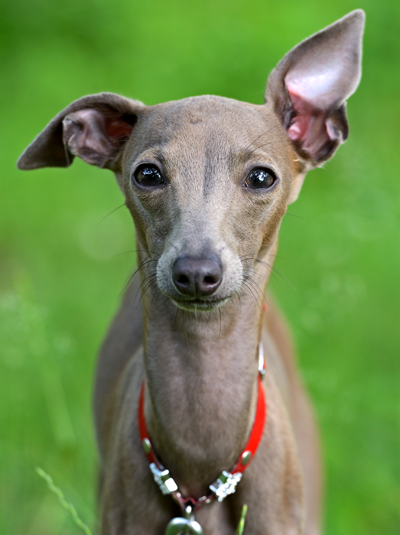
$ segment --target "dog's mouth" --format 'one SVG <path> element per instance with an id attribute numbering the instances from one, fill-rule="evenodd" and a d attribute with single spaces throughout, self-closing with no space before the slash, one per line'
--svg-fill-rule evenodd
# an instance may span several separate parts
<path id="1" fill-rule="evenodd" d="M 217 309 L 224 305 L 229 299 L 229 297 L 219 299 L 181 299 L 171 298 L 171 300 L 178 308 L 183 310 L 192 312 L 205 311 L 212 311 Z"/>

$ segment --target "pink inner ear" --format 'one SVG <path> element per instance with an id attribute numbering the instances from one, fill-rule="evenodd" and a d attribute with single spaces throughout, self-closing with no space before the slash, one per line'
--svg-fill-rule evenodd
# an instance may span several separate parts
<path id="1" fill-rule="evenodd" d="M 325 143 L 335 137 L 335 132 L 329 126 L 328 121 L 328 117 L 324 110 L 316 107 L 299 94 L 296 84 L 292 84 L 288 81 L 287 88 L 296 114 L 287 132 L 290 139 L 294 141 L 301 141 L 303 149 L 310 153 L 314 158 L 318 152 Z"/>
<path id="2" fill-rule="evenodd" d="M 121 141 L 126 140 L 130 137 L 133 128 L 132 125 L 120 118 L 111 118 L 107 117 L 105 126 L 107 134 L 110 138 L 116 141 Z"/>
<path id="3" fill-rule="evenodd" d="M 108 162 L 117 155 L 123 143 L 129 138 L 133 127 L 122 117 L 117 115 L 111 116 L 93 108 L 86 108 L 67 115 L 63 121 L 63 136 L 64 144 L 67 145 L 71 153 L 81 158 L 88 163 L 94 165 L 101 167 L 108 165 Z"/>
<path id="4" fill-rule="evenodd" d="M 313 112 L 313 108 L 307 102 L 297 95 L 289 88 L 288 89 L 289 93 L 296 115 L 291 125 L 288 130 L 288 135 L 290 139 L 295 140 L 301 140 L 306 141 L 308 133 Z"/>

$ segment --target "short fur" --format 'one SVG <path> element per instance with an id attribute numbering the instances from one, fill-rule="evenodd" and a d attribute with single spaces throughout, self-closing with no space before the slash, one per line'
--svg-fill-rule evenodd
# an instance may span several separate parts
<path id="1" fill-rule="evenodd" d="M 259 106 L 214 96 L 195 97 L 148 107 L 136 101 L 108 93 L 84 97 L 63 110 L 25 151 L 18 163 L 20 169 L 70 165 L 76 155 L 91 164 L 113 170 L 135 223 L 139 264 L 138 276 L 133 279 L 103 344 L 98 361 L 94 401 L 95 422 L 101 461 L 101 483 L 100 487 L 101 533 L 105 535 L 163 534 L 169 520 L 180 512 L 170 497 L 163 497 L 153 480 L 140 441 L 136 416 L 140 386 L 145 381 L 145 414 L 156 453 L 174 477 L 184 495 L 201 496 L 222 471 L 231 469 L 247 440 L 254 418 L 257 395 L 257 348 L 261 338 L 268 363 L 264 383 L 268 407 L 267 423 L 259 449 L 235 493 L 223 502 L 206 505 L 195 515 L 207 534 L 234 534 L 243 503 L 249 505 L 245 533 L 269 535 L 320 534 L 321 486 L 318 439 L 311 410 L 296 370 L 290 338 L 283 320 L 272 303 L 264 315 L 261 302 L 276 253 L 279 227 L 288 205 L 297 198 L 306 171 L 326 161 L 349 135 L 344 103 L 359 84 L 364 13 L 358 9 L 299 45 L 286 55 L 269 77 L 264 105 Z M 213 258 L 222 274 L 212 295 L 183 294 L 172 275 L 177 260 L 190 257 L 202 268 Z M 156 165 L 166 180 L 160 187 L 142 187 L 132 178 L 140 165 Z M 247 187 L 249 173 L 256 168 L 268 168 L 277 177 L 273 186 L 260 191 Z M 142 295 L 142 310 L 136 306 L 138 293 Z"/>

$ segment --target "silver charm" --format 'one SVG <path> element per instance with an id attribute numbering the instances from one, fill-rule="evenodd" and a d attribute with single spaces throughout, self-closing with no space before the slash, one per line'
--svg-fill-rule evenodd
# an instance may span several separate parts
<path id="1" fill-rule="evenodd" d="M 170 475 L 170 471 L 166 469 L 162 470 L 159 470 L 155 463 L 151 463 L 150 466 L 155 481 L 159 487 L 163 495 L 167 495 L 172 493 L 178 490 L 178 486 L 174 480 Z"/>
<path id="2" fill-rule="evenodd" d="M 210 490 L 214 493 L 220 503 L 229 495 L 234 493 L 238 484 L 242 478 L 242 473 L 239 472 L 234 474 L 228 473 L 230 472 L 223 471 L 218 478 L 213 484 L 209 486 Z"/>
<path id="3" fill-rule="evenodd" d="M 199 523 L 194 520 L 190 520 L 183 518 L 178 517 L 171 520 L 168 525 L 166 529 L 166 535 L 190 534 L 193 535 L 203 535 L 203 530 Z"/>
<path id="4" fill-rule="evenodd" d="M 203 530 L 199 523 L 194 520 L 193 510 L 191 506 L 187 506 L 185 510 L 185 518 L 179 517 L 172 519 L 169 523 L 166 529 L 166 535 L 177 535 L 182 534 L 199 535 L 203 535 Z"/>

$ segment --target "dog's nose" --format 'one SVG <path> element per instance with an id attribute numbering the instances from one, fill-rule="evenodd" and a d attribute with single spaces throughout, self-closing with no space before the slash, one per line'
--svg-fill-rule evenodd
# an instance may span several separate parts
<path id="1" fill-rule="evenodd" d="M 175 260 L 172 270 L 172 276 L 175 286 L 182 295 L 200 298 L 212 295 L 217 289 L 221 283 L 222 279 L 222 268 L 218 258 L 214 255 L 200 258 L 197 258 L 186 255 L 182 255 Z"/>

